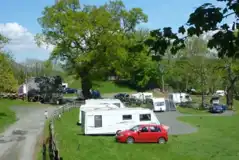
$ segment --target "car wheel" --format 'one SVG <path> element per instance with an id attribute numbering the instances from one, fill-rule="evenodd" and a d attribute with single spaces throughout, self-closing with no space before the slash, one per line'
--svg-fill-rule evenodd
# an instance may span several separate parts
<path id="1" fill-rule="evenodd" d="M 116 135 L 120 134 L 118 133 L 121 132 L 121 130 L 117 130 L 116 133 Z"/>
<path id="2" fill-rule="evenodd" d="M 133 144 L 134 143 L 134 139 L 132 137 L 128 137 L 126 141 L 128 144 Z"/>
<path id="3" fill-rule="evenodd" d="M 167 141 L 163 138 L 159 138 L 158 141 L 159 144 L 165 144 L 166 142 Z"/>

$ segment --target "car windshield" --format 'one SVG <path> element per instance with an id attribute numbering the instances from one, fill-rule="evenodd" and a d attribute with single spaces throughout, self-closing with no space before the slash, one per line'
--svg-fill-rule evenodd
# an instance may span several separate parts
<path id="1" fill-rule="evenodd" d="M 135 131 L 139 130 L 139 127 L 141 126 L 138 125 L 133 127 L 129 130 L 131 131 Z"/>

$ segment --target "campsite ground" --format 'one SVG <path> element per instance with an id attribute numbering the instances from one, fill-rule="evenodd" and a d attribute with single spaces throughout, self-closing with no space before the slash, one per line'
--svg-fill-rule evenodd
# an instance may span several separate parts
<path id="1" fill-rule="evenodd" d="M 100 136 L 94 137 L 81 135 L 80 127 L 76 125 L 79 112 L 77 109 L 63 115 L 62 119 L 55 122 L 55 127 L 61 156 L 65 159 L 77 160 L 78 159 L 84 160 L 99 159 L 111 159 L 120 160 L 124 159 L 137 160 L 149 159 L 154 160 L 167 159 L 178 160 L 183 159 L 200 160 L 213 159 L 211 160 L 224 159 L 237 160 L 239 153 L 239 142 L 235 140 L 239 138 L 239 130 L 238 126 L 235 122 L 239 121 L 239 116 L 227 113 L 223 116 L 198 115 L 196 116 L 190 115 L 182 117 L 182 114 L 175 112 L 163 114 L 165 113 L 158 114 L 158 118 L 164 123 L 172 126 L 172 132 L 179 131 L 177 130 L 188 132 L 188 134 L 178 135 L 170 135 L 169 141 L 166 145 L 152 144 L 133 144 L 135 145 L 120 144 L 115 142 L 114 137 L 106 137 Z M 180 134 L 179 132 L 175 134 Z"/>

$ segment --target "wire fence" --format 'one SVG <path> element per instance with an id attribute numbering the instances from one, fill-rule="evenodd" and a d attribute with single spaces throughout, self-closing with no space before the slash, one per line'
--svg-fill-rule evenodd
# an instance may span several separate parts
<path id="1" fill-rule="evenodd" d="M 63 160 L 63 157 L 60 156 L 59 149 L 57 146 L 57 142 L 54 130 L 54 121 L 61 118 L 62 115 L 66 112 L 68 112 L 75 108 L 79 108 L 82 103 L 83 105 L 83 102 L 77 102 L 73 101 L 75 102 L 68 103 L 60 107 L 50 116 L 49 121 L 49 134 L 47 140 L 43 142 L 43 147 L 42 145 L 43 150 L 42 155 L 43 153 L 43 160 Z"/>

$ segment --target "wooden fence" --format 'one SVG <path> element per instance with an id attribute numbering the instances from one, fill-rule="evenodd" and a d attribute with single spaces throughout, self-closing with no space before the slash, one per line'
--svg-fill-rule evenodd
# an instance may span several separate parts
<path id="1" fill-rule="evenodd" d="M 75 102 L 68 103 L 58 108 L 49 118 L 49 136 L 45 142 L 43 142 L 43 160 L 63 160 L 62 156 L 61 158 L 60 156 L 59 149 L 57 146 L 57 142 L 54 130 L 54 121 L 61 118 L 61 115 L 65 113 L 63 112 L 67 112 L 75 108 L 79 108 L 80 106 L 83 102 L 77 102 L 73 101 Z M 48 147 L 47 145 L 48 143 Z"/>

